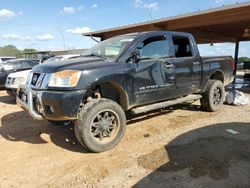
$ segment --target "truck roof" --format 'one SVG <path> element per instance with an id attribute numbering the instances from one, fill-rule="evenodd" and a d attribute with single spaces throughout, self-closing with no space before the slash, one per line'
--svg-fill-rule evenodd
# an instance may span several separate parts
<path id="1" fill-rule="evenodd" d="M 168 33 L 182 35 L 192 35 L 189 33 L 184 32 L 172 31 L 163 30 L 159 31 L 150 31 L 138 32 L 126 34 L 120 35 L 117 36 L 135 36 L 133 37 L 147 34 L 151 34 L 160 33 L 158 34 Z"/>

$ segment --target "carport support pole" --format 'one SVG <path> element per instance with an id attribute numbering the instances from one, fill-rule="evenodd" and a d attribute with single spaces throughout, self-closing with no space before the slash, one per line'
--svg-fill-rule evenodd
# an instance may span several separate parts
<path id="1" fill-rule="evenodd" d="M 239 40 L 237 40 L 235 44 L 235 56 L 234 54 L 235 64 L 234 75 L 236 75 L 237 68 L 238 62 L 239 47 Z"/>
<path id="2" fill-rule="evenodd" d="M 235 66 L 234 73 L 232 74 L 236 75 L 237 69 L 238 60 L 239 46 L 239 41 L 238 38 L 235 44 L 235 53 L 234 57 L 235 61 Z M 232 90 L 236 90 L 235 89 L 236 76 L 235 75 L 234 80 L 232 86 L 233 84 L 232 89 Z M 233 92 L 233 100 L 235 100 L 235 99 L 236 95 L 235 97 L 236 92 Z"/>

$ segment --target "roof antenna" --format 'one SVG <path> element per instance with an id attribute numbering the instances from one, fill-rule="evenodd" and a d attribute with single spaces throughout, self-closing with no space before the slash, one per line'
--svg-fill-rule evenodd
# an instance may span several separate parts
<path id="1" fill-rule="evenodd" d="M 149 16 L 150 20 L 153 20 L 152 12 L 150 8 L 148 14 L 149 12 Z"/>

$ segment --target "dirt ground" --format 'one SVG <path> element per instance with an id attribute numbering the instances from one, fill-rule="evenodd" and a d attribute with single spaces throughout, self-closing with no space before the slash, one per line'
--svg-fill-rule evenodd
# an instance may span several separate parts
<path id="1" fill-rule="evenodd" d="M 0 187 L 99 187 L 221 187 L 250 187 L 250 106 L 238 107 L 224 105 L 223 109 L 216 113 L 202 112 L 199 108 L 199 103 L 180 105 L 153 113 L 136 117 L 129 121 L 125 135 L 121 143 L 112 150 L 97 154 L 86 151 L 76 142 L 72 126 L 55 126 L 45 121 L 35 121 L 25 112 L 15 104 L 15 99 L 9 97 L 4 91 L 0 91 L 0 115 L 1 119 L 0 132 Z M 240 133 L 234 135 L 225 130 L 232 129 Z M 250 94 L 246 95 L 250 98 Z"/>

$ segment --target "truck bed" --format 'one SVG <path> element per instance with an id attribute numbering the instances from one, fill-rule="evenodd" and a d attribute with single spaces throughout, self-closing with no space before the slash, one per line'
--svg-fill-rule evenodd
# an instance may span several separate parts
<path id="1" fill-rule="evenodd" d="M 230 56 L 202 56 L 201 59 L 202 59 L 203 69 L 204 70 L 203 73 L 204 74 L 203 78 L 209 78 L 209 75 L 213 75 L 212 74 L 217 71 L 219 72 L 223 72 L 222 73 L 224 77 L 223 83 L 224 81 L 224 85 L 226 85 L 232 82 L 234 78 L 233 72 L 234 72 L 235 67 L 235 63 L 232 57 Z M 207 81 L 206 79 L 205 81 Z"/>

